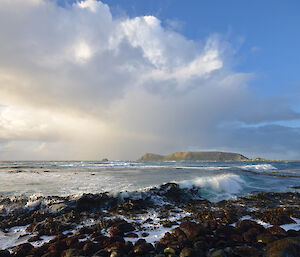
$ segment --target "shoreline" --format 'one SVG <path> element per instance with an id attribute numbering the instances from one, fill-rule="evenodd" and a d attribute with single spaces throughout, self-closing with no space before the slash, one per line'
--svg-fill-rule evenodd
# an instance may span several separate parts
<path id="1" fill-rule="evenodd" d="M 176 183 L 167 183 L 151 191 L 151 197 L 147 196 L 142 199 L 125 198 L 121 201 L 105 193 L 97 194 L 85 194 L 75 200 L 72 196 L 64 197 L 42 197 L 44 203 L 37 201 L 30 204 L 20 197 L 9 202 L 8 198 L 3 197 L 0 204 L 14 205 L 15 209 L 5 215 L 0 216 L 0 225 L 2 251 L 0 256 L 140 256 L 229 256 L 280 256 L 278 252 L 294 251 L 299 252 L 300 238 L 300 194 L 292 192 L 284 193 L 260 193 L 252 194 L 232 200 L 213 202 L 203 199 L 194 199 L 192 195 L 196 195 L 198 188 L 180 189 Z M 16 242 L 11 241 L 9 246 L 5 248 L 2 240 L 6 237 L 16 238 Z M 16 228 L 20 230 L 15 232 Z"/>

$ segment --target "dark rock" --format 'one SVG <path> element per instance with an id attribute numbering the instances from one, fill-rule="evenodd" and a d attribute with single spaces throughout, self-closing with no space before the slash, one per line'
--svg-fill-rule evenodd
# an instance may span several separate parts
<path id="1" fill-rule="evenodd" d="M 156 243 L 155 246 L 155 252 L 159 254 L 163 254 L 164 250 L 166 247 L 166 245 L 160 243 Z"/>
<path id="2" fill-rule="evenodd" d="M 287 232 L 282 228 L 276 225 L 273 226 L 268 228 L 267 229 L 267 230 L 270 234 L 280 236 L 287 236 Z"/>
<path id="3" fill-rule="evenodd" d="M 246 232 L 245 232 L 242 234 L 244 241 L 249 242 L 256 242 L 256 239 L 257 235 L 261 232 L 256 228 L 252 228 L 250 229 Z"/>
<path id="4" fill-rule="evenodd" d="M 179 228 L 183 231 L 188 239 L 192 241 L 201 233 L 203 233 L 203 227 L 201 225 L 194 222 L 182 222 Z"/>
<path id="5" fill-rule="evenodd" d="M 172 230 L 172 234 L 176 237 L 178 241 L 183 241 L 187 240 L 186 234 L 178 227 Z"/>
<path id="6" fill-rule="evenodd" d="M 100 193 L 102 194 L 85 194 L 80 197 L 77 201 L 76 203 L 77 209 L 81 211 L 95 209 L 99 209 L 104 207 L 114 202 L 114 200 L 105 193 Z"/>
<path id="7" fill-rule="evenodd" d="M 62 252 L 61 257 L 75 257 L 80 256 L 80 251 L 77 249 L 72 248 L 68 249 Z"/>
<path id="8" fill-rule="evenodd" d="M 234 254 L 241 257 L 256 257 L 260 255 L 258 250 L 252 247 L 244 246 L 240 246 L 242 247 L 237 247 L 233 249 L 233 254 Z"/>
<path id="9" fill-rule="evenodd" d="M 135 228 L 129 223 L 125 221 L 121 221 L 113 225 L 109 230 L 110 237 L 111 236 L 124 236 L 124 233 L 131 232 L 135 230 Z"/>
<path id="10" fill-rule="evenodd" d="M 51 235 L 55 235 L 59 233 L 72 228 L 72 226 L 61 222 L 52 218 L 48 218 L 34 225 L 33 224 L 28 227 L 27 227 L 26 231 L 29 232 L 38 232 L 39 235 L 46 235 L 50 236 Z"/>
<path id="11" fill-rule="evenodd" d="M 171 255 L 175 255 L 176 251 L 172 248 L 169 247 L 164 249 L 164 254 Z"/>
<path id="12" fill-rule="evenodd" d="M 7 250 L 0 250 L 0 257 L 10 257 L 11 255 L 9 251 Z"/>
<path id="13" fill-rule="evenodd" d="M 275 236 L 268 233 L 263 233 L 258 235 L 257 236 L 257 242 L 263 243 L 264 244 L 268 244 L 278 239 Z"/>
<path id="14" fill-rule="evenodd" d="M 299 257 L 300 249 L 300 237 L 293 237 L 295 238 L 289 237 L 291 238 L 286 238 L 272 242 L 273 243 L 268 244 L 267 249 L 267 256 L 270 257 L 287 257 L 285 256 L 294 257 Z"/>
<path id="15" fill-rule="evenodd" d="M 300 236 L 300 231 L 297 231 L 292 229 L 287 231 L 287 236 L 290 237 L 295 237 Z"/>
<path id="16" fill-rule="evenodd" d="M 243 242 L 243 237 L 240 235 L 238 234 L 234 234 L 230 236 L 230 237 L 233 242 L 238 242 L 236 243 Z"/>
<path id="17" fill-rule="evenodd" d="M 38 236 L 34 236 L 28 239 L 28 242 L 32 242 L 41 241 L 42 239 L 37 235 Z"/>
<path id="18" fill-rule="evenodd" d="M 210 255 L 207 256 L 212 257 L 227 257 L 227 256 L 223 249 L 217 249 L 219 250 L 215 250 L 208 254 Z"/>
<path id="19" fill-rule="evenodd" d="M 195 253 L 193 249 L 185 247 L 185 248 L 182 249 L 179 256 L 182 257 L 191 257 L 195 256 Z"/>
<path id="20" fill-rule="evenodd" d="M 126 237 L 131 238 L 138 238 L 139 236 L 135 233 L 128 233 L 124 236 Z"/>
<path id="21" fill-rule="evenodd" d="M 90 255 L 94 253 L 99 250 L 100 250 L 99 247 L 100 246 L 90 241 L 86 241 L 82 249 L 83 253 L 87 255 Z"/>
<path id="22" fill-rule="evenodd" d="M 110 254 L 104 249 L 102 249 L 98 251 L 92 256 L 95 257 L 108 257 Z"/>
<path id="23" fill-rule="evenodd" d="M 49 248 L 48 246 L 48 251 L 53 252 L 61 252 L 67 249 L 67 246 L 65 242 L 63 241 L 57 241 L 55 242 L 50 244 Z"/>
<path id="24" fill-rule="evenodd" d="M 21 257 L 29 255 L 31 251 L 33 248 L 33 246 L 32 245 L 28 243 L 23 243 L 25 244 L 21 244 L 13 248 L 12 252 L 13 252 L 15 257 Z"/>
<path id="25" fill-rule="evenodd" d="M 144 231 L 141 235 L 143 236 L 141 237 L 148 237 L 149 235 L 149 233 L 145 232 Z"/>
<path id="26" fill-rule="evenodd" d="M 72 237 L 65 238 L 64 241 L 65 242 L 67 246 L 72 248 L 72 247 L 76 248 L 77 244 L 78 246 L 79 241 L 77 236 L 70 236 Z"/>
<path id="27" fill-rule="evenodd" d="M 243 232 L 247 232 L 248 230 L 252 228 L 256 228 L 259 232 L 263 232 L 265 230 L 263 226 L 258 224 L 257 222 L 250 220 L 249 220 L 245 219 L 247 220 L 238 221 L 236 224 L 236 228 L 243 233 Z"/>
<path id="28" fill-rule="evenodd" d="M 152 252 L 150 251 L 154 251 L 154 248 L 152 244 L 148 243 L 140 243 L 142 244 L 135 245 L 133 251 L 133 252 L 138 255 L 142 255 Z"/>

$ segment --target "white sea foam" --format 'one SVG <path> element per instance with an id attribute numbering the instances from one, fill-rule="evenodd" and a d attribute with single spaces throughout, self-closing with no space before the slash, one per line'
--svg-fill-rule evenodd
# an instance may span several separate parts
<path id="1" fill-rule="evenodd" d="M 277 170 L 277 168 L 270 164 L 257 164 L 255 165 L 248 165 L 240 166 L 239 168 L 244 170 L 260 172 L 263 171 L 272 171 Z"/>
<path id="2" fill-rule="evenodd" d="M 280 225 L 280 227 L 287 231 L 291 229 L 298 231 L 300 231 L 300 219 L 299 219 L 292 217 L 290 218 L 293 219 L 295 223 L 289 224 Z M 240 220 L 252 220 L 265 227 L 266 228 L 271 227 L 273 226 L 269 223 L 263 221 L 259 219 L 255 219 L 248 215 L 241 217 Z M 237 223 L 233 223 L 232 226 L 235 226 L 236 224 Z"/>
<path id="3" fill-rule="evenodd" d="M 232 194 L 230 195 L 236 194 L 242 191 L 246 183 L 241 177 L 235 174 L 230 173 L 228 174 L 222 174 L 213 176 L 199 177 L 195 179 L 191 180 L 187 180 L 179 182 L 180 187 L 183 188 L 191 188 L 194 186 L 202 188 L 210 191 L 216 193 L 223 193 Z"/>

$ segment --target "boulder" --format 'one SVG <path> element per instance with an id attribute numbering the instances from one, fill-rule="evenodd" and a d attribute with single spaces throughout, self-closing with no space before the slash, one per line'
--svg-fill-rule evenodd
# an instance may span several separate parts
<path id="1" fill-rule="evenodd" d="M 187 221 L 182 223 L 181 224 L 179 228 L 184 232 L 188 240 L 189 240 L 193 241 L 198 235 L 202 233 L 204 229 L 201 225 L 194 222 Z"/>
<path id="2" fill-rule="evenodd" d="M 299 257 L 300 249 L 300 237 L 288 237 L 290 238 L 286 238 L 279 240 L 275 241 L 267 245 L 267 252 L 266 256 L 269 257 L 287 257 L 285 256 L 294 257 Z"/>

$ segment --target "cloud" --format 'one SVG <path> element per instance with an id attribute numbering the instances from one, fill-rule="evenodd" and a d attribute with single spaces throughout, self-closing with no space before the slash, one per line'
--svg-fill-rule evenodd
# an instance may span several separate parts
<path id="1" fill-rule="evenodd" d="M 248 82 L 253 75 L 234 71 L 227 57 L 232 55 L 228 42 L 222 41 L 220 37 L 213 35 L 200 42 L 190 40 L 168 27 L 164 27 L 159 19 L 153 16 L 129 17 L 113 17 L 108 6 L 99 1 L 91 0 L 79 1 L 64 8 L 51 1 L 43 0 L 35 1 L 6 1 L 1 2 L 0 11 L 0 103 L 0 139 L 2 146 L 0 153 L 1 159 L 97 159 L 105 157 L 120 159 L 134 159 L 149 151 L 164 153 L 179 150 L 213 148 L 233 149 L 233 144 L 223 138 L 231 138 L 231 134 L 220 129 L 220 124 L 238 121 L 251 124 L 255 122 L 298 119 L 298 113 L 291 111 L 289 106 L 283 104 L 278 107 L 279 112 L 262 110 L 272 110 L 272 101 L 254 107 L 248 105 L 252 99 Z"/>

